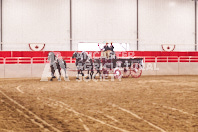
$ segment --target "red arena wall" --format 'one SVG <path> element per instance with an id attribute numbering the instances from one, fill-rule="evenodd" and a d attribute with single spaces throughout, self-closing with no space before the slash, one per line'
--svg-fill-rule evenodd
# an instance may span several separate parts
<path id="1" fill-rule="evenodd" d="M 198 52 L 175 52 L 155 51 L 125 51 L 123 52 L 116 52 L 118 58 L 119 57 L 140 57 L 144 58 L 144 62 L 198 62 Z M 48 54 L 50 51 L 1 51 L 0 54 L 0 64 L 4 63 L 7 64 L 16 64 L 20 63 L 21 64 L 40 63 L 45 63 L 47 58 Z M 53 51 L 55 52 L 59 52 L 63 58 L 68 63 L 75 63 L 73 62 L 76 61 L 71 58 L 74 51 Z M 94 51 L 87 51 L 88 53 L 92 55 L 92 57 L 100 57 L 100 52 Z M 5 59 L 5 63 L 4 61 Z"/>
<path id="2" fill-rule="evenodd" d="M 179 57 L 182 56 L 198 56 L 198 52 L 173 52 L 157 51 L 124 51 L 122 52 L 116 52 L 116 53 L 121 55 L 123 54 L 121 53 L 126 54 L 130 52 L 134 52 L 134 55 L 139 57 L 154 56 L 152 57 L 167 56 L 175 56 Z M 47 54 L 51 51 L 1 51 L 0 53 L 0 57 L 47 57 Z M 56 52 L 60 52 L 62 56 L 64 56 L 71 57 L 74 51 L 53 51 Z M 89 53 L 93 53 L 98 51 L 86 51 Z M 96 54 L 98 58 L 100 55 L 100 54 Z"/>

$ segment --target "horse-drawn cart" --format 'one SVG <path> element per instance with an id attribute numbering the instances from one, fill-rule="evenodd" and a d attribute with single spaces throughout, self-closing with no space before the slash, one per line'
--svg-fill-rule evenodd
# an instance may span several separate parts
<path id="1" fill-rule="evenodd" d="M 107 76 L 112 75 L 116 78 L 120 79 L 120 78 L 124 77 L 126 78 L 131 76 L 135 78 L 136 78 L 140 77 L 142 73 L 143 59 L 144 58 L 137 58 L 133 57 L 129 58 L 118 58 L 115 53 L 113 51 L 109 57 L 100 56 L 102 57 L 89 59 L 88 54 L 85 52 L 80 53 L 76 52 L 74 52 L 72 58 L 76 58 L 76 64 L 78 71 L 78 75 L 81 74 L 84 76 L 84 73 L 81 72 L 84 70 L 88 70 L 88 74 L 89 76 L 89 71 L 91 72 L 90 75 L 92 79 L 92 75 L 96 76 L 98 72 L 100 76 L 104 78 L 109 77 Z M 97 73 L 94 75 L 94 71 L 97 71 Z"/>
<path id="2" fill-rule="evenodd" d="M 142 73 L 143 59 L 144 58 L 118 58 L 114 59 L 102 59 L 102 68 L 101 72 L 103 77 L 107 77 L 110 75 L 108 74 L 113 74 L 114 77 L 118 79 L 123 78 L 121 77 L 126 78 L 130 77 L 130 76 L 134 78 L 138 78 L 140 77 Z"/>

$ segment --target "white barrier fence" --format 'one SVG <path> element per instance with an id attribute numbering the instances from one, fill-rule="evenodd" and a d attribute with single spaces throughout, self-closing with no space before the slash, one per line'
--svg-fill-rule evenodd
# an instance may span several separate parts
<path id="1" fill-rule="evenodd" d="M 156 57 L 152 56 L 148 56 L 144 57 L 134 57 L 137 58 L 143 58 L 144 62 L 144 63 L 151 62 L 156 62 L 154 63 L 163 62 L 198 62 L 198 56 L 179 56 L 181 57 L 175 56 L 160 56 Z M 35 64 L 48 63 L 47 57 L 7 57 L 3 58 L 5 57 L 0 57 L 0 64 Z M 70 57 L 61 57 L 68 63 L 75 63 L 75 60 Z"/>

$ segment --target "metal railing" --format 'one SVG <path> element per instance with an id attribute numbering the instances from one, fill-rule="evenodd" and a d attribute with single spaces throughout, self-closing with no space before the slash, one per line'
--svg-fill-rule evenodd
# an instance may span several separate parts
<path id="1" fill-rule="evenodd" d="M 48 58 L 46 57 L 7 57 L 3 58 L 5 57 L 0 57 L 0 64 L 36 64 L 49 63 Z M 72 59 L 72 57 L 62 57 L 66 62 L 67 63 L 75 63 L 75 61 L 76 60 Z"/>
<path id="2" fill-rule="evenodd" d="M 148 55 L 147 57 L 143 57 L 144 59 L 144 63 L 152 62 L 154 63 L 165 62 L 169 63 L 168 62 L 170 63 L 171 62 L 198 62 L 198 56 L 179 56 L 181 57 L 175 56 L 161 56 L 155 57 L 151 56 L 149 57 Z"/>
<path id="3" fill-rule="evenodd" d="M 149 56 L 144 57 L 138 56 L 140 57 L 134 57 L 137 58 L 143 58 L 143 62 L 146 63 L 158 63 L 162 62 L 166 63 L 177 62 L 198 62 L 198 56 L 179 56 L 181 57 L 175 56 L 157 56 L 159 57 Z M 38 64 L 49 63 L 48 58 L 46 57 L 7 57 L 3 58 L 5 57 L 0 57 L 0 64 Z M 72 57 L 62 57 L 66 62 L 67 63 L 75 63 L 75 59 L 72 59 Z"/>

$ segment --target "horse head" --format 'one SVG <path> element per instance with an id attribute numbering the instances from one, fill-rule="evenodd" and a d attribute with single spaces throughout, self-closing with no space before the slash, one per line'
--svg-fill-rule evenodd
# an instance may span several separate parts
<path id="1" fill-rule="evenodd" d="M 88 61 L 90 60 L 90 57 L 88 53 L 84 51 L 82 52 L 81 53 L 81 57 L 82 61 L 85 61 L 83 62 Z"/>
<path id="2" fill-rule="evenodd" d="M 79 53 L 75 51 L 72 56 L 72 58 L 77 58 L 78 54 Z"/>
<path id="3" fill-rule="evenodd" d="M 48 60 L 51 61 L 55 60 L 55 56 L 56 57 L 54 53 L 55 52 L 49 52 L 48 55 Z"/>

